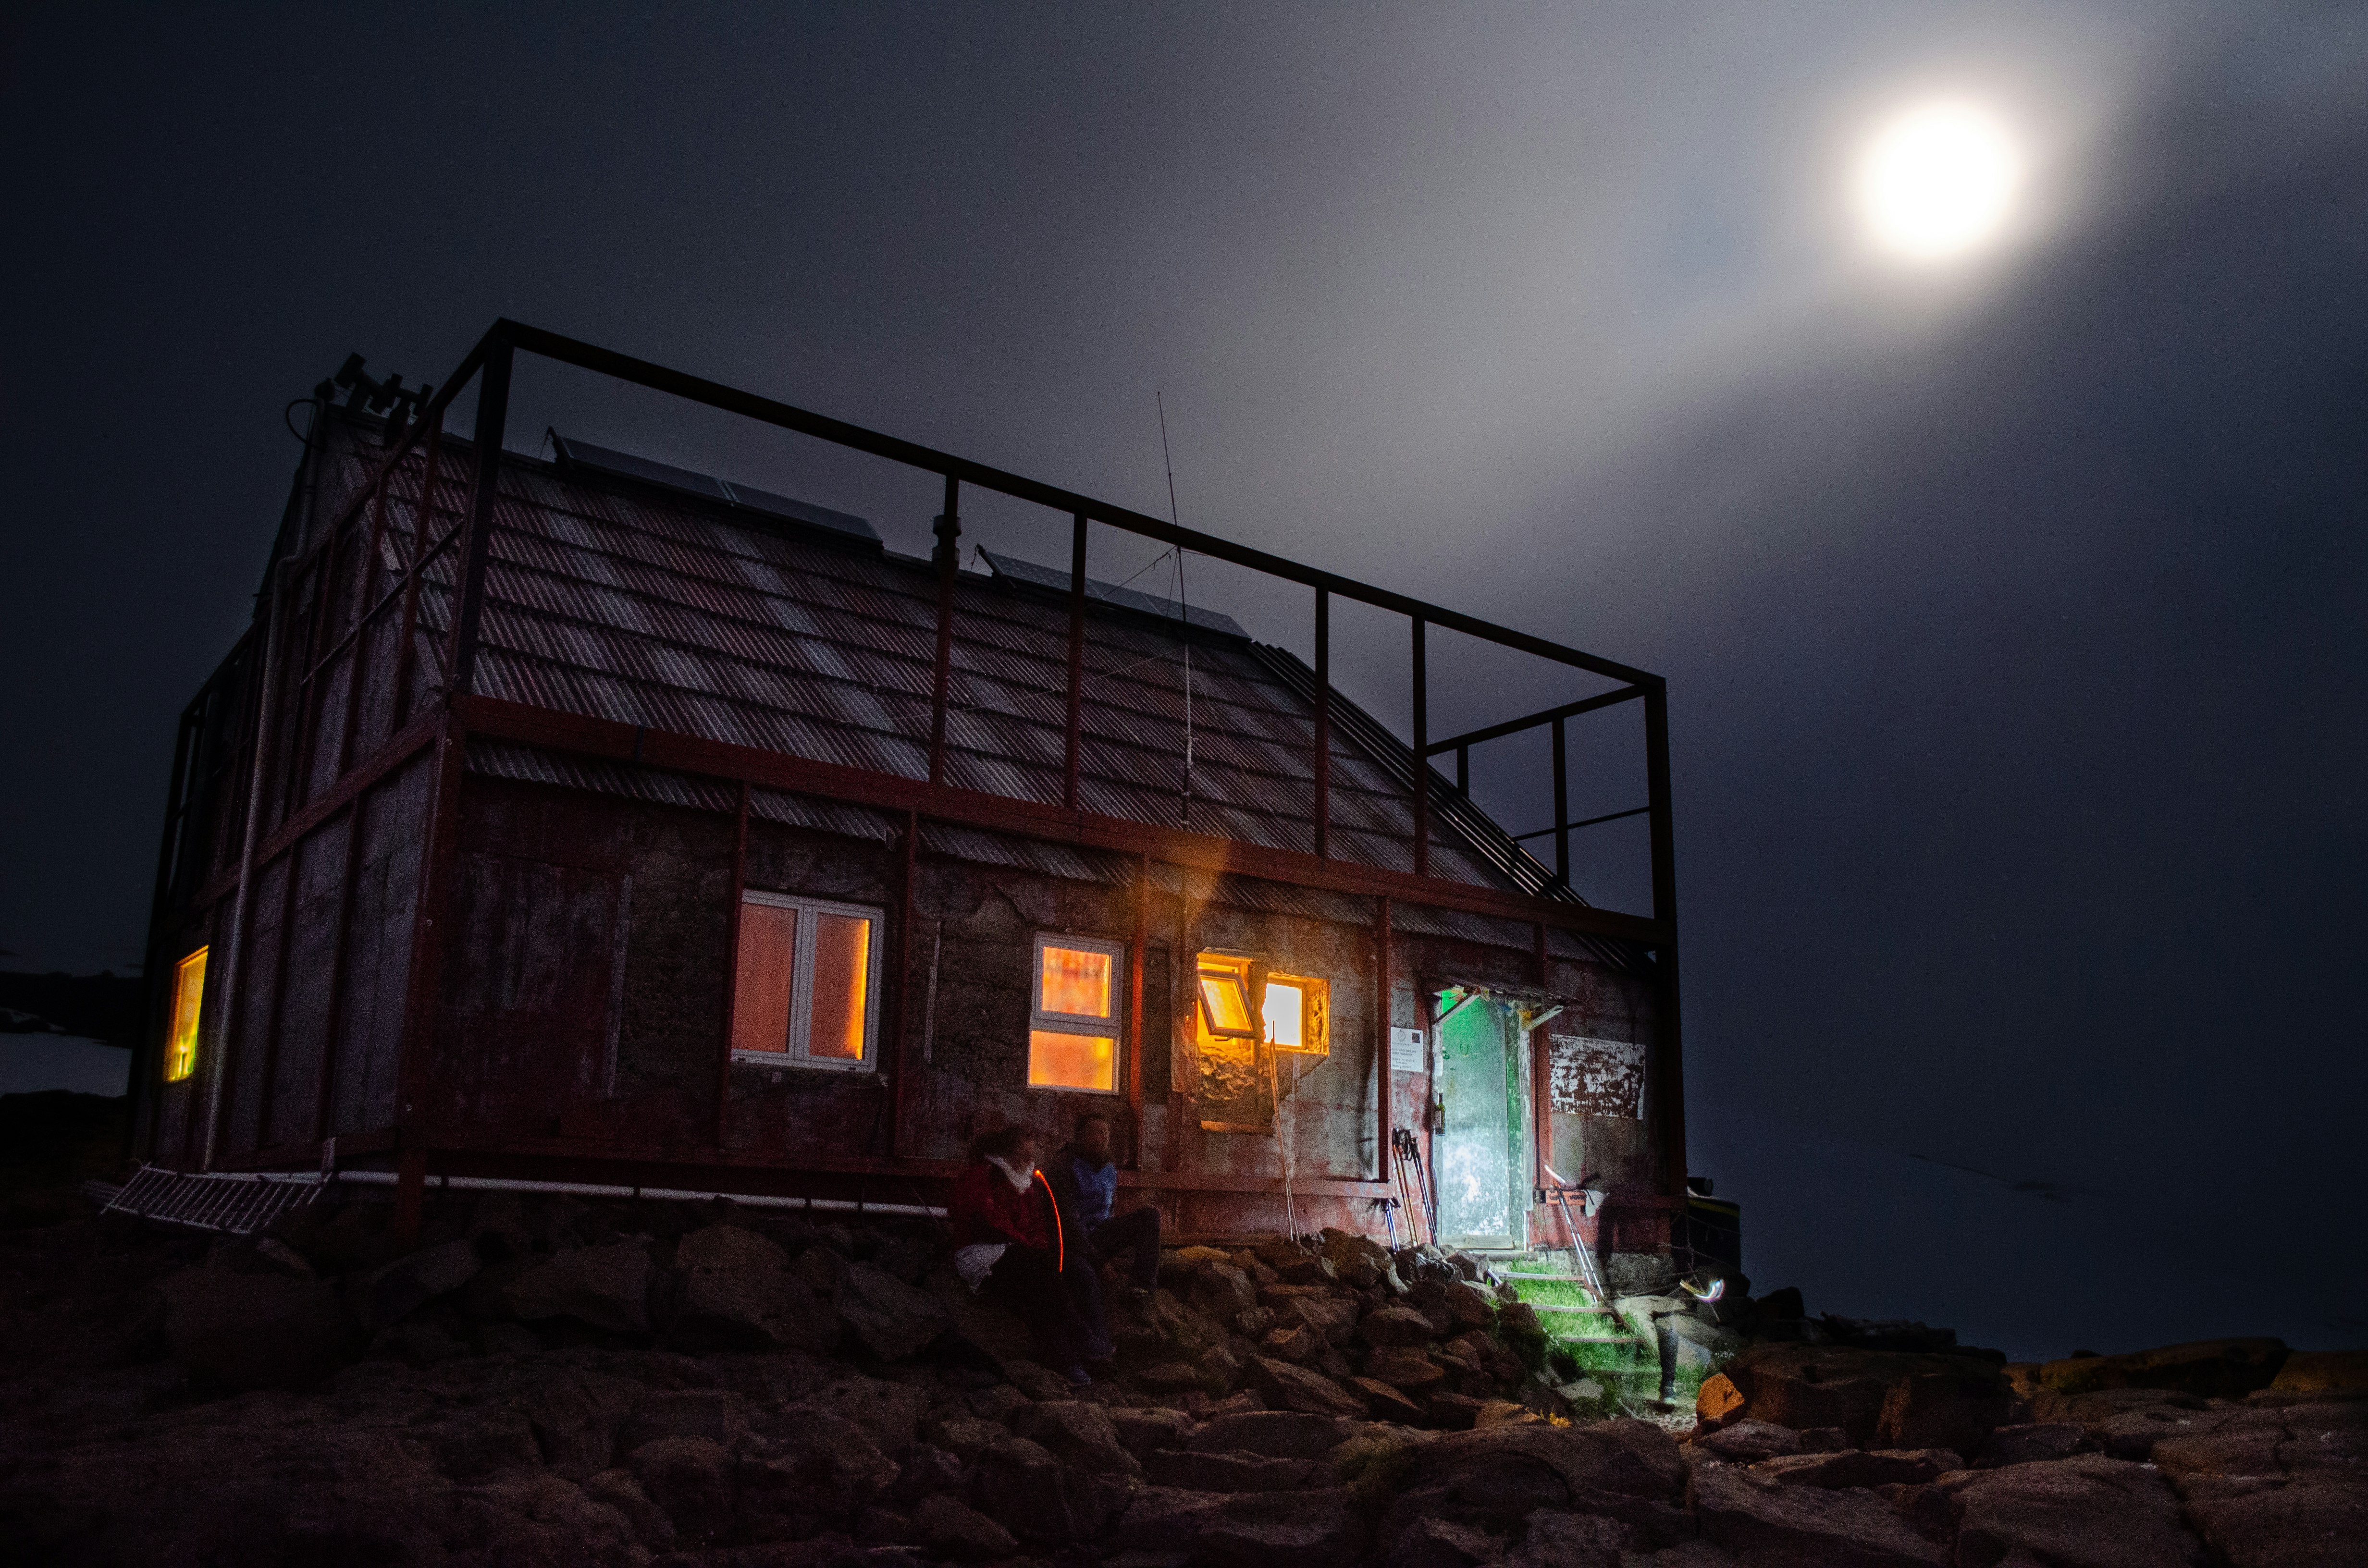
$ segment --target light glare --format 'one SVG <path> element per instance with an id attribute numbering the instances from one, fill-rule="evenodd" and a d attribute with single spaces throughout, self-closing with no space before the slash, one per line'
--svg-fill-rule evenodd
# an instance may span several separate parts
<path id="1" fill-rule="evenodd" d="M 2011 136 L 1993 115 L 1966 104 L 1934 104 L 1909 110 L 1885 125 L 1868 146 L 1858 169 L 1857 194 L 1861 214 L 1877 240 L 1893 252 L 1917 259 L 1938 260 L 1960 255 L 1996 236 L 2009 216 L 2021 181 L 2021 158 Z"/>

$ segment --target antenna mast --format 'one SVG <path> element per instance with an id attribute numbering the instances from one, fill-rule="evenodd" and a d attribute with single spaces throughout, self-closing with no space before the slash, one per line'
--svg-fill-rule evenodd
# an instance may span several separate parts
<path id="1" fill-rule="evenodd" d="M 1180 825 L 1189 829 L 1193 756 L 1193 700 L 1190 630 L 1184 572 L 1184 551 L 1179 543 L 1176 548 L 1178 588 L 1183 645 L 1185 737 Z M 1172 524 L 1180 529 L 1174 487 L 1172 460 L 1164 416 L 1164 392 L 1155 391 L 1157 408 Z"/>

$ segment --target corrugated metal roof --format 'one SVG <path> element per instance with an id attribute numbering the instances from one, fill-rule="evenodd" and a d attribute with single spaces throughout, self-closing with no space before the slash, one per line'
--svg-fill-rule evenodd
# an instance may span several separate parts
<path id="1" fill-rule="evenodd" d="M 579 477 L 536 459 L 506 454 L 489 550 L 476 686 L 485 695 L 917 779 L 927 775 L 938 583 L 930 563 L 765 519 L 655 483 L 637 487 L 609 473 Z M 1089 812 L 1274 847 L 1313 851 L 1313 687 L 1298 660 L 1248 642 L 1228 617 L 1195 607 L 1187 629 L 1172 602 L 1103 587 L 1088 618 L 1079 801 Z M 1066 573 L 993 555 L 994 574 L 959 574 L 947 730 L 949 782 L 1014 798 L 1056 803 L 1063 793 L 1067 642 Z M 1329 851 L 1338 859 L 1411 871 L 1410 749 L 1335 695 Z M 1452 808 L 1433 799 L 1431 874 L 1469 884 L 1537 891 L 1537 866 L 1466 803 Z M 407 554 L 419 472 L 416 457 L 394 480 L 383 552 L 392 572 Z M 468 443 L 448 437 L 437 504 L 438 532 L 457 521 L 470 488 Z M 427 575 L 419 603 L 424 642 L 441 646 L 455 562 L 449 551 Z M 648 778 L 570 762 L 568 777 L 585 786 L 655 799 Z M 375 460 L 373 446 L 347 444 L 330 491 L 350 495 Z M 1188 711 L 1183 638 L 1193 642 L 1189 704 L 1193 767 L 1188 801 L 1183 772 Z M 487 772 L 527 767 L 513 748 L 485 753 Z M 703 805 L 714 787 L 691 780 L 665 787 Z M 894 832 L 867 813 L 858 813 L 862 837 Z M 1065 867 L 1080 852 L 1052 845 Z"/>

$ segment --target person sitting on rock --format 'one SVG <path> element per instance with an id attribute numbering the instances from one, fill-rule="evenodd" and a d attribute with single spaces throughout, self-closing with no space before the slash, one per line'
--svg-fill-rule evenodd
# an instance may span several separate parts
<path id="1" fill-rule="evenodd" d="M 1111 1154 L 1111 1123 L 1106 1113 L 1089 1110 L 1078 1117 L 1072 1142 L 1056 1151 L 1046 1170 L 1056 1197 L 1076 1218 L 1097 1267 L 1101 1260 L 1132 1251 L 1131 1287 L 1138 1300 L 1157 1285 L 1161 1221 L 1157 1208 L 1146 1204 L 1121 1215 L 1113 1215 L 1118 1175 Z"/>
<path id="2" fill-rule="evenodd" d="M 953 1233 L 955 1269 L 971 1290 L 998 1300 L 1028 1322 L 1047 1361 L 1081 1387 L 1091 1381 L 1083 1362 L 1110 1356 L 1112 1348 L 1102 1330 L 1099 1283 L 1086 1246 L 1067 1236 L 1058 1202 L 1037 1165 L 1038 1141 L 1026 1128 L 1008 1127 L 981 1135 L 972 1145 L 973 1164 L 956 1179 L 948 1213 Z"/>

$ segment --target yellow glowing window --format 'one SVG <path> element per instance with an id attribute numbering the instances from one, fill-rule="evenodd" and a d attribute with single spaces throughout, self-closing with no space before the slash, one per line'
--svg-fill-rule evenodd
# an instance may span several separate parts
<path id="1" fill-rule="evenodd" d="M 1251 959 L 1203 951 L 1197 960 L 1197 978 L 1202 1022 L 1212 1035 L 1224 1039 L 1258 1040 L 1260 1034 L 1260 1022 L 1251 1006 Z"/>
<path id="2" fill-rule="evenodd" d="M 1315 1055 L 1328 1055 L 1329 1037 L 1328 982 L 1316 978 L 1277 974 L 1269 978 L 1264 988 L 1262 1011 L 1269 1042 L 1278 1051 Z"/>
<path id="3" fill-rule="evenodd" d="M 735 1059 L 758 1062 L 789 1060 L 814 1066 L 869 1070 L 874 1063 L 881 911 L 750 891 L 743 896 L 735 964 L 730 1045 Z"/>
<path id="4" fill-rule="evenodd" d="M 209 949 L 201 947 L 183 959 L 176 967 L 171 1020 L 165 1060 L 165 1076 L 169 1082 L 187 1079 L 195 1072 L 205 975 Z"/>
<path id="5" fill-rule="evenodd" d="M 1121 944 L 1091 938 L 1039 935 L 1036 939 L 1030 1009 L 1028 1085 L 1112 1094 L 1118 1087 L 1119 1039 L 1115 1028 L 1117 982 L 1126 953 Z"/>

